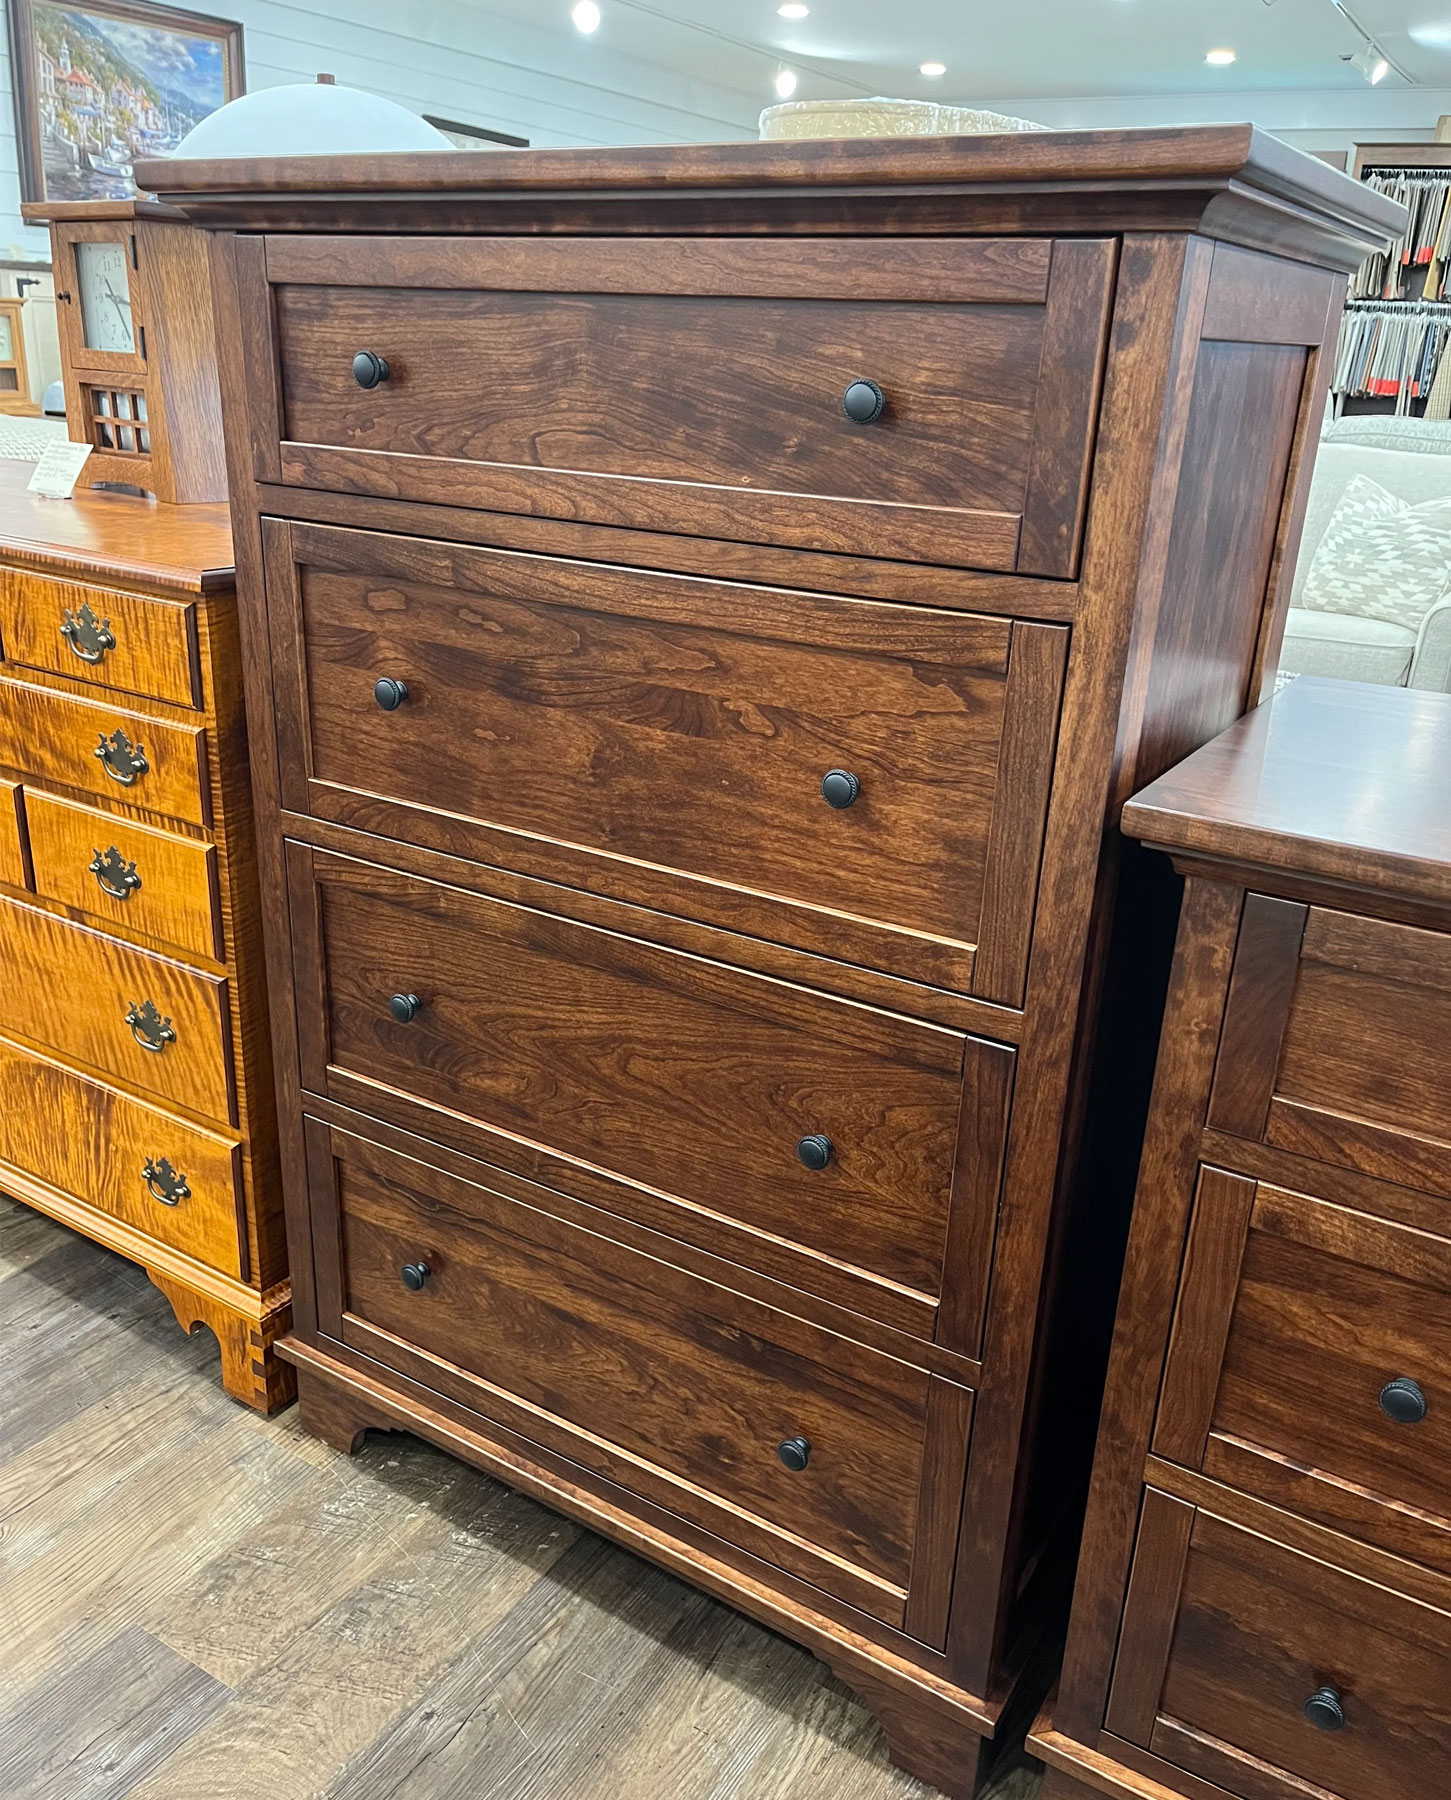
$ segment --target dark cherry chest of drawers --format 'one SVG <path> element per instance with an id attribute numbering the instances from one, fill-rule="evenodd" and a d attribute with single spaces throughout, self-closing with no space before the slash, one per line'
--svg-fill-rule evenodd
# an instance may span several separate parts
<path id="1" fill-rule="evenodd" d="M 1346 271 L 1397 222 L 1396 208 L 1240 127 L 1196 132 L 149 167 L 144 178 L 212 229 L 275 987 L 301 1402 L 312 1427 L 345 1447 L 367 1426 L 414 1429 L 656 1558 L 814 1648 L 879 1712 L 900 1761 L 961 1795 L 1037 1693 L 1066 1602 L 1175 898 L 1120 864 L 1110 829 L 1119 798 L 1237 717 L 1272 669 Z M 1111 966 L 1145 1002 L 1095 1024 Z"/>
<path id="2" fill-rule="evenodd" d="M 1444 1792 L 1451 1763 L 1451 696 L 1304 679 L 1142 793 L 1125 811 L 1126 829 L 1170 851 L 1188 879 L 1175 971 L 1140 1179 L 1062 1689 L 1034 1741 L 1053 1764 L 1047 1794 L 1282 1800 L 1386 1800 Z"/>

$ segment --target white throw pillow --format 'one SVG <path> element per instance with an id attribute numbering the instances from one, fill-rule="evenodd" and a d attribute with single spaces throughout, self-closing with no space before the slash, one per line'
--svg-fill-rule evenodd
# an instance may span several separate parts
<path id="1" fill-rule="evenodd" d="M 1412 506 L 1365 475 L 1356 475 L 1348 484 L 1331 517 L 1316 550 L 1298 604 L 1305 609 L 1379 619 L 1416 631 L 1427 612 L 1451 588 L 1451 495 Z M 1451 469 L 1448 465 L 1448 491 L 1451 487 Z"/>

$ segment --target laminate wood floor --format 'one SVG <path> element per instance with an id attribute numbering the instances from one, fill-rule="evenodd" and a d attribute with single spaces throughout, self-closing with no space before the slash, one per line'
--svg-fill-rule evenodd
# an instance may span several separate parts
<path id="1" fill-rule="evenodd" d="M 0 1197 L 0 1796 L 12 1800 L 450 1800 L 928 1800 L 933 1791 L 890 1767 L 875 1722 L 811 1655 L 541 1506 L 405 1434 L 374 1434 L 351 1460 L 303 1435 L 294 1409 L 265 1422 L 222 1393 L 212 1338 L 181 1336 L 164 1301 L 139 1269 L 51 1221 Z M 1000 1778 L 994 1800 L 1033 1800 L 1037 1766 L 1023 1763 Z"/>

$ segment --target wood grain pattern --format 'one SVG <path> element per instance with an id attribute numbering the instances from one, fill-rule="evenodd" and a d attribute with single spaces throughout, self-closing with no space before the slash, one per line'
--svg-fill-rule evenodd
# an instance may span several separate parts
<path id="1" fill-rule="evenodd" d="M 24 804 L 20 784 L 0 779 L 0 883 L 22 889 L 29 885 Z"/>
<path id="2" fill-rule="evenodd" d="M 1181 1732 L 1167 1753 L 1214 1781 L 1246 1757 L 1331 1794 L 1393 1800 L 1416 1789 L 1425 1769 L 1444 1760 L 1451 1731 L 1451 1615 L 1414 1603 L 1200 1512 L 1185 1566 L 1180 1623 L 1164 1675 L 1161 1707 L 1164 1717 L 1216 1741 L 1222 1753 L 1201 1759 Z M 1348 1730 L 1317 1732 L 1299 1713 L 1305 1698 L 1327 1684 L 1343 1694 Z M 1294 1792 L 1283 1780 L 1266 1792 Z"/>
<path id="3" fill-rule="evenodd" d="M 12 982 L 5 1019 L 9 1030 L 159 1098 L 221 1124 L 235 1121 L 226 979 L 118 942 L 96 931 L 3 899 L 0 903 L 0 949 Z M 158 1052 L 147 1049 L 127 1022 L 128 1009 L 150 1001 L 171 1024 L 176 1037 Z"/>
<path id="4" fill-rule="evenodd" d="M 8 1040 L 0 1038 L 0 1163 L 119 1219 L 191 1256 L 236 1276 L 243 1268 L 239 1228 L 239 1166 L 237 1141 L 184 1122 Z M 146 1160 L 165 1156 L 185 1179 L 191 1194 L 173 1206 L 159 1202 L 149 1191 L 141 1173 Z"/>
<path id="5" fill-rule="evenodd" d="M 455 770 L 447 807 L 500 829 L 589 847 L 641 868 L 634 883 L 645 898 L 662 866 L 828 914 L 796 927 L 812 948 L 836 949 L 835 920 L 844 914 L 931 939 L 966 987 L 980 928 L 992 930 L 996 983 L 1020 991 L 1053 749 L 1049 730 L 1067 645 L 1055 627 L 1014 627 L 1011 672 L 1008 628 L 994 620 L 821 600 L 297 526 L 289 534 L 301 579 L 273 570 L 282 616 L 273 629 L 303 637 L 291 733 L 299 734 L 292 806 L 346 816 L 355 789 L 437 809 L 440 752 Z M 857 803 L 839 813 L 822 802 L 819 782 L 829 767 L 851 770 L 862 784 Z M 383 675 L 406 682 L 408 699 L 392 714 L 375 707 L 372 686 Z"/>
<path id="6" fill-rule="evenodd" d="M 1152 1732 L 1159 1706 L 1163 1675 L 1179 1612 L 1179 1581 L 1195 1518 L 1194 1507 L 1150 1488 L 1144 1492 L 1134 1559 L 1124 1609 L 1129 1624 L 1115 1660 L 1105 1723 L 1110 1731 L 1133 1742 L 1144 1742 Z"/>
<path id="7" fill-rule="evenodd" d="M 1314 907 L 1307 921 L 1294 1003 L 1287 1027 L 1266 1135 L 1271 1143 L 1451 1195 L 1451 1076 L 1444 1045 L 1451 1040 L 1451 935 Z"/>
<path id="8" fill-rule="evenodd" d="M 1123 813 L 1124 830 L 1163 847 L 1328 878 L 1444 905 L 1451 901 L 1451 837 L 1442 772 L 1451 758 L 1451 696 L 1338 682 L 1301 676 L 1276 697 L 1272 711 L 1259 708 L 1135 797 Z"/>
<path id="9" fill-rule="evenodd" d="M 199 825 L 210 823 L 205 767 L 206 728 L 165 721 L 112 704 L 93 701 L 34 684 L 0 679 L 0 766 L 103 799 L 126 801 L 167 817 Z M 124 735 L 126 753 L 141 752 L 148 766 L 125 784 L 111 776 L 96 752 L 119 731 Z"/>
<path id="10" fill-rule="evenodd" d="M 166 598 L 130 594 L 0 566 L 0 643 L 7 663 L 45 670 L 102 688 L 186 706 L 198 706 L 201 700 L 194 604 Z M 99 650 L 99 660 L 92 663 L 77 655 L 60 627 L 77 616 L 88 606 L 115 639 L 114 647 Z"/>
<path id="11" fill-rule="evenodd" d="M 314 852 L 321 897 L 327 1068 L 407 1093 L 500 1132 L 550 1143 L 566 1154 L 678 1197 L 684 1204 L 752 1222 L 832 1258 L 931 1294 L 939 1292 L 959 1097 L 969 1040 L 510 906 Z M 829 1166 L 813 1173 L 797 1160 L 797 1140 L 818 1131 L 833 1145 Z M 388 1016 L 393 993 L 418 995 L 423 1008 L 407 1025 Z M 304 1069 L 308 1086 L 329 1092 L 331 1074 L 319 1066 Z"/>
<path id="12" fill-rule="evenodd" d="M 1273 1096 L 1285 1034 L 1293 1005 L 1308 908 L 1270 895 L 1250 893 L 1245 899 L 1207 1120 L 1211 1127 L 1253 1140 L 1263 1138 Z"/>
<path id="13" fill-rule="evenodd" d="M 221 956 L 215 846 L 199 839 L 183 837 L 30 788 L 25 799 L 36 895 L 165 947 L 217 961 Z M 103 885 L 90 866 L 96 856 L 113 850 L 141 883 L 120 900 Z M 110 890 L 119 885 L 110 873 L 105 876 Z"/>
<path id="14" fill-rule="evenodd" d="M 77 580 L 94 579 L 113 592 L 119 582 L 174 596 L 230 591 L 234 581 L 228 506 L 224 503 L 170 507 L 133 495 L 82 488 L 62 508 L 28 489 L 32 466 L 16 459 L 0 459 L 0 555 L 6 565 L 59 572 Z"/>
<path id="15" fill-rule="evenodd" d="M 927 1378 L 740 1301 L 689 1277 L 479 1189 L 335 1136 L 346 1312 L 335 1329 L 345 1339 L 353 1317 L 465 1368 L 506 1393 L 658 1467 L 706 1497 L 714 1529 L 729 1537 L 738 1510 L 904 1590 L 909 1570 L 926 1409 Z M 811 1442 L 808 1466 L 796 1476 L 777 1459 L 776 1444 L 799 1434 Z M 413 1295 L 398 1277 L 401 1264 L 418 1260 L 431 1270 L 422 1291 Z M 588 1462 L 591 1446 L 581 1440 L 577 1454 Z"/>

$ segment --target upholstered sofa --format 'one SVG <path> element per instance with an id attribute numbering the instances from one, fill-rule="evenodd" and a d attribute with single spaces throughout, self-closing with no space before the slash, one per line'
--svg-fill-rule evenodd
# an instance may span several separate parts
<path id="1" fill-rule="evenodd" d="M 1365 475 L 1408 504 L 1451 499 L 1451 424 L 1379 417 L 1345 418 L 1328 426 L 1319 447 L 1281 661 L 1282 672 L 1451 691 L 1451 586 L 1415 629 L 1383 619 L 1350 613 L 1307 609 L 1300 605 L 1314 557 L 1337 505 L 1354 476 Z"/>

